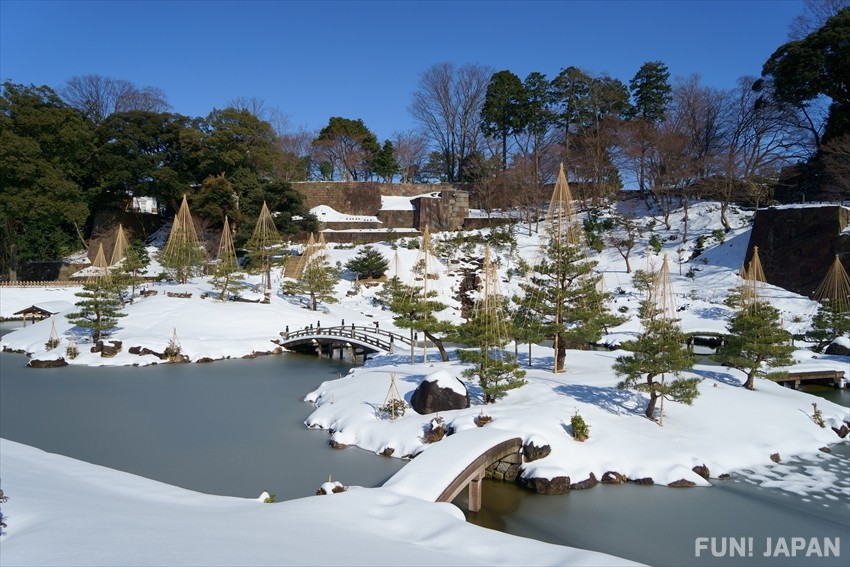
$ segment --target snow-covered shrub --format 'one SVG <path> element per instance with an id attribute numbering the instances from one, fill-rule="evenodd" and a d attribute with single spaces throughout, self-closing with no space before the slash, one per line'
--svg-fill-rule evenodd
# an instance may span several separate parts
<path id="1" fill-rule="evenodd" d="M 486 413 L 482 410 L 474 419 L 474 421 L 477 427 L 482 427 L 493 420 L 492 416 Z"/>
<path id="2" fill-rule="evenodd" d="M 570 421 L 573 436 L 576 441 L 585 441 L 589 436 L 589 427 L 586 423 L 581 415 L 577 411 L 572 417 Z"/>
<path id="3" fill-rule="evenodd" d="M 442 439 L 446 433 L 446 426 L 444 418 L 437 416 L 431 420 L 428 426 L 429 429 L 424 433 L 424 441 L 427 443 L 433 443 Z"/>

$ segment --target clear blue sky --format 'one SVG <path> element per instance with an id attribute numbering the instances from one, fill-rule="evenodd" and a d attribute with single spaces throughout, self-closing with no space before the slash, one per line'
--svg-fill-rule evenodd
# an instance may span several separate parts
<path id="1" fill-rule="evenodd" d="M 521 78 L 536 70 L 551 79 L 565 66 L 576 66 L 596 74 L 607 74 L 627 82 L 645 61 L 663 60 L 674 77 L 700 73 L 706 85 L 730 89 L 741 75 L 759 75 L 764 60 L 787 39 L 789 23 L 802 11 L 802 1 L 782 0 L 740 1 L 452 1 L 234 2 L 170 1 L 0 1 L 0 80 L 59 88 L 73 75 L 97 74 L 164 89 L 174 112 L 201 117 L 235 97 L 259 97 L 289 116 L 292 124 L 318 130 L 333 116 L 360 118 L 382 140 L 415 126 L 407 109 L 421 73 L 434 63 L 479 64 L 512 71 Z"/>

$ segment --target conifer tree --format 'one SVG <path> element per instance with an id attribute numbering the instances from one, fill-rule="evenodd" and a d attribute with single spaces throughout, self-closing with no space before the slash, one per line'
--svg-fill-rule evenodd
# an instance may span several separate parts
<path id="1" fill-rule="evenodd" d="M 510 321 L 508 317 L 508 301 L 498 290 L 498 275 L 495 264 L 491 260 L 490 245 L 485 250 L 480 283 L 479 296 L 467 321 L 455 329 L 452 337 L 458 342 L 477 347 L 477 350 L 458 350 L 458 356 L 462 362 L 474 363 L 475 367 L 464 370 L 463 375 L 469 378 L 477 378 L 484 393 L 485 403 L 493 403 L 509 391 L 525 384 L 525 371 L 518 369 L 517 356 L 505 351 L 505 347 L 510 340 L 512 334 Z"/>
<path id="2" fill-rule="evenodd" d="M 174 219 L 167 243 L 159 258 L 162 265 L 172 273 L 173 278 L 181 283 L 186 283 L 190 277 L 200 270 L 205 258 L 205 251 L 198 238 L 185 193 L 180 208 Z"/>
<path id="3" fill-rule="evenodd" d="M 353 272 L 360 278 L 378 278 L 383 277 L 389 267 L 389 263 L 383 255 L 371 245 L 367 245 L 358 252 L 357 256 L 345 264 L 345 267 Z"/>
<path id="4" fill-rule="evenodd" d="M 617 385 L 621 389 L 629 388 L 649 393 L 649 401 L 644 413 L 648 418 L 653 419 L 657 402 L 662 397 L 690 405 L 698 395 L 698 378 L 682 378 L 677 375 L 682 371 L 691 369 L 694 362 L 692 354 L 683 346 L 686 340 L 676 321 L 660 316 L 660 310 L 648 299 L 642 303 L 642 319 L 644 330 L 636 340 L 627 342 L 622 345 L 625 350 L 632 351 L 629 355 L 618 357 L 613 367 L 617 374 L 626 378 Z M 667 374 L 675 376 L 671 381 L 658 379 Z"/>
<path id="5" fill-rule="evenodd" d="M 834 339 L 843 335 L 850 335 L 850 279 L 837 254 L 824 280 L 813 293 L 813 298 L 820 303 L 818 310 L 812 321 L 812 328 L 808 334 L 808 338 L 818 341 L 815 350 L 819 351 Z"/>
<path id="6" fill-rule="evenodd" d="M 622 319 L 610 313 L 605 305 L 607 295 L 598 289 L 601 275 L 593 273 L 597 262 L 589 259 L 579 244 L 551 238 L 544 251 L 545 255 L 531 273 L 528 282 L 520 284 L 525 296 L 518 299 L 520 307 L 529 315 L 527 324 L 537 328 L 546 336 L 555 340 L 555 372 L 563 372 L 568 345 L 584 345 L 599 340 L 606 327 L 620 323 Z"/>
<path id="7" fill-rule="evenodd" d="M 128 245 L 124 253 L 124 257 L 113 273 L 113 280 L 119 290 L 119 299 L 121 299 L 123 306 L 123 294 L 120 292 L 128 286 L 131 287 L 130 303 L 133 303 L 133 299 L 135 295 L 135 287 L 142 279 L 139 274 L 150 262 L 149 257 L 142 241 L 134 241 Z"/>
<path id="8" fill-rule="evenodd" d="M 463 375 L 468 378 L 477 378 L 484 393 L 485 403 L 494 403 L 512 389 L 520 387 L 526 383 L 524 379 L 526 372 L 518 369 L 516 356 L 504 350 L 508 340 L 506 321 L 503 315 L 507 307 L 505 299 L 495 298 L 491 300 L 492 308 L 485 308 L 479 305 L 469 320 L 456 328 L 452 338 L 461 343 L 476 346 L 478 350 L 458 350 L 458 357 L 462 362 L 475 364 L 473 368 L 464 370 Z"/>
<path id="9" fill-rule="evenodd" d="M 126 316 L 120 310 L 120 302 L 117 296 L 115 286 L 109 278 L 99 278 L 97 282 L 85 284 L 82 291 L 75 294 L 80 300 L 76 302 L 77 311 L 65 315 L 73 324 L 83 328 L 92 329 L 92 342 L 97 342 L 115 326 L 119 317 Z"/>
<path id="10" fill-rule="evenodd" d="M 837 301 L 826 299 L 821 302 L 816 313 L 812 319 L 811 330 L 807 333 L 807 337 L 817 342 L 815 350 L 819 352 L 827 345 L 837 337 L 850 335 L 850 305 Z"/>
<path id="11" fill-rule="evenodd" d="M 647 297 L 641 304 L 641 316 L 643 331 L 637 339 L 624 344 L 623 348 L 633 352 L 629 355 L 618 357 L 613 367 L 617 374 L 626 378 L 617 385 L 621 389 L 632 388 L 650 394 L 645 414 L 650 419 L 655 419 L 655 406 L 659 399 L 662 401 L 658 424 L 663 424 L 663 399 L 669 399 L 690 405 L 699 393 L 697 388 L 699 378 L 680 378 L 680 372 L 691 369 L 694 363 L 693 355 L 684 345 L 686 339 L 678 324 L 667 255 L 665 255 L 661 270 L 651 276 L 651 284 L 646 287 Z M 667 382 L 667 374 L 672 375 L 673 379 Z"/>
<path id="12" fill-rule="evenodd" d="M 227 291 L 231 280 L 231 276 L 238 268 L 237 259 L 235 249 L 233 244 L 229 218 L 225 215 L 216 261 L 213 267 L 213 283 L 220 288 L 219 299 L 223 301 L 227 300 Z"/>
<path id="13" fill-rule="evenodd" d="M 400 328 L 409 329 L 411 333 L 421 333 L 438 348 L 443 362 L 449 361 L 448 353 L 443 343 L 443 338 L 438 336 L 453 331 L 453 325 L 449 322 L 439 320 L 434 314 L 446 309 L 446 304 L 436 300 L 438 293 L 432 290 L 426 293 L 414 286 L 398 283 L 393 293 L 393 298 L 390 304 L 390 309 L 395 315 L 393 319 L 396 325 Z"/>
<path id="14" fill-rule="evenodd" d="M 722 363 L 746 373 L 746 379 L 743 386 L 750 390 L 754 390 L 754 380 L 755 376 L 764 377 L 783 374 L 768 371 L 763 365 L 770 367 L 785 366 L 795 363 L 792 356 L 794 349 L 791 343 L 791 335 L 782 327 L 780 312 L 766 301 L 755 299 L 750 302 L 744 303 L 728 325 L 730 336 L 725 344 L 718 349 L 716 359 Z"/>
<path id="15" fill-rule="evenodd" d="M 294 294 L 306 294 L 309 298 L 309 306 L 313 311 L 317 310 L 318 302 L 335 303 L 337 299 L 333 293 L 334 288 L 339 279 L 340 271 L 337 267 L 331 265 L 325 253 L 317 253 L 307 259 L 302 272 L 297 280 L 287 282 L 284 287 L 285 293 Z"/>

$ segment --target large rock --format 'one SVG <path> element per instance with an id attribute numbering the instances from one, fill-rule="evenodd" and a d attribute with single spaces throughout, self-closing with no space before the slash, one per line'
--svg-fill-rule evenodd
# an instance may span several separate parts
<path id="1" fill-rule="evenodd" d="M 589 478 L 579 482 L 570 484 L 570 490 L 578 490 L 591 488 L 595 487 L 598 483 L 598 481 L 594 474 L 591 471 Z"/>
<path id="2" fill-rule="evenodd" d="M 441 370 L 426 376 L 413 393 L 410 402 L 411 407 L 419 414 L 428 414 L 437 412 L 468 408 L 470 404 L 469 394 L 464 384 L 445 370 Z"/>
<path id="3" fill-rule="evenodd" d="M 535 444 L 535 440 L 532 440 L 525 444 L 522 449 L 523 461 L 527 463 L 535 461 L 546 457 L 551 453 L 551 449 L 550 445 L 541 443 L 540 445 Z"/>
<path id="4" fill-rule="evenodd" d="M 56 359 L 31 359 L 27 366 L 33 368 L 50 368 L 63 367 L 68 365 L 64 358 L 60 357 Z"/>
<path id="5" fill-rule="evenodd" d="M 570 478 L 565 476 L 559 476 L 551 479 L 535 477 L 531 478 L 521 478 L 520 483 L 524 486 L 540 494 L 561 494 L 569 492 L 570 488 Z"/>
<path id="6" fill-rule="evenodd" d="M 826 348 L 825 354 L 833 355 L 850 356 L 850 346 L 838 340 L 831 342 Z"/>

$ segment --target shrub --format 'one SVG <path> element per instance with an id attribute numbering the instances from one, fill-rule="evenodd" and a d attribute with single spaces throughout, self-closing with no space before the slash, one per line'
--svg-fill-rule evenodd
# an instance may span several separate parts
<path id="1" fill-rule="evenodd" d="M 725 240 L 725 233 L 723 229 L 718 228 L 712 231 L 712 235 L 719 244 L 723 244 Z"/>
<path id="2" fill-rule="evenodd" d="M 661 252 L 662 248 L 662 241 L 658 234 L 653 234 L 649 241 L 649 245 L 653 250 L 656 254 Z"/>
<path id="3" fill-rule="evenodd" d="M 77 347 L 72 345 L 69 345 L 66 349 L 66 356 L 70 359 L 74 359 L 79 355 L 79 351 Z"/>
<path id="4" fill-rule="evenodd" d="M 576 411 L 570 422 L 574 439 L 581 442 L 585 440 L 589 437 L 589 426 L 585 422 L 581 415 Z"/>

